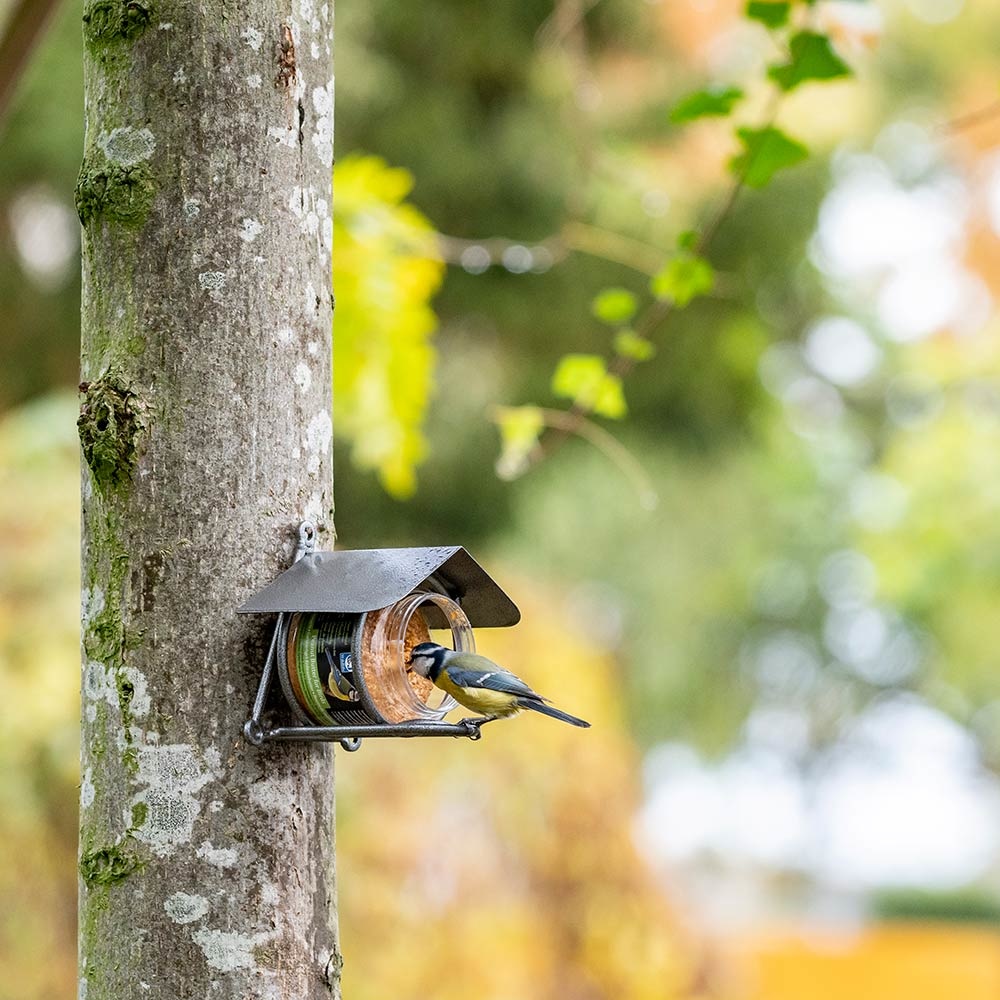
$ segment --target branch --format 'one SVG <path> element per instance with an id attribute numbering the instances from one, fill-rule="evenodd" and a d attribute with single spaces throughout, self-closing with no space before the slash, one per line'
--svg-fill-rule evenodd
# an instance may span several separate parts
<path id="1" fill-rule="evenodd" d="M 538 43 L 561 51 L 567 65 L 571 92 L 562 105 L 576 156 L 578 173 L 577 182 L 565 186 L 565 204 L 568 217 L 582 217 L 586 203 L 586 193 L 598 162 L 598 134 L 589 110 L 585 105 L 586 95 L 594 91 L 596 86 L 590 60 L 586 13 L 601 0 L 555 0 L 554 9 L 549 22 L 543 25 L 536 36 Z"/>
<path id="2" fill-rule="evenodd" d="M 8 111 L 18 84 L 34 50 L 60 4 L 60 0 L 16 0 L 13 11 L 8 17 L 0 42 L 0 124 Z"/>
<path id="3" fill-rule="evenodd" d="M 954 118 L 939 125 L 936 131 L 945 135 L 953 135 L 965 130 L 990 122 L 1000 117 L 1000 99 L 981 108 Z"/>
<path id="4" fill-rule="evenodd" d="M 488 266 L 508 266 L 508 256 L 511 252 L 522 254 L 526 250 L 536 258 L 534 265 L 524 268 L 543 270 L 564 260 L 571 253 L 579 253 L 625 266 L 649 278 L 662 266 L 663 250 L 651 244 L 575 220 L 565 222 L 560 231 L 537 241 L 525 242 L 503 237 L 476 239 L 463 238 L 439 233 L 427 242 L 436 240 L 436 247 L 420 243 L 419 251 L 452 265 L 469 266 L 471 252 L 481 258 L 474 262 L 484 270 Z"/>
<path id="5" fill-rule="evenodd" d="M 663 250 L 651 244 L 582 222 L 570 220 L 564 226 L 560 235 L 569 250 L 621 264 L 650 277 L 657 273 L 663 263 Z"/>
<path id="6" fill-rule="evenodd" d="M 575 30 L 589 11 L 598 5 L 602 0 L 585 0 L 585 2 L 571 7 L 564 2 L 558 3 L 552 13 L 542 24 L 536 32 L 536 38 L 539 44 L 553 46 L 558 46 L 562 44 L 568 34 Z"/>
<path id="7" fill-rule="evenodd" d="M 585 440 L 608 458 L 634 487 L 639 497 L 640 503 L 645 510 L 654 510 L 659 505 L 659 495 L 649 475 L 638 459 L 627 447 L 604 428 L 583 416 L 569 411 L 541 407 L 533 408 L 546 428 L 558 431 L 564 435 L 574 435 Z M 502 478 L 516 478 L 524 471 L 520 469 L 510 469 L 501 473 Z M 492 414 L 495 420 L 507 407 L 493 407 Z M 533 456 L 528 455 L 526 461 L 534 465 Z M 542 448 L 540 443 L 535 450 Z"/>

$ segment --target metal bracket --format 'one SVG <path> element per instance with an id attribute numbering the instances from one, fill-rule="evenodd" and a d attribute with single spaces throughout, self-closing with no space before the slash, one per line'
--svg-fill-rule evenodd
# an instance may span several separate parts
<path id="1" fill-rule="evenodd" d="M 267 742 L 297 741 L 316 742 L 339 742 L 345 750 L 353 752 L 359 749 L 363 738 L 414 737 L 464 737 L 475 741 L 481 739 L 481 727 L 493 719 L 489 717 L 467 718 L 454 723 L 430 722 L 419 720 L 397 723 L 335 726 L 289 726 L 266 728 L 262 722 L 264 709 L 274 678 L 277 647 L 286 612 L 279 612 L 250 717 L 243 726 L 243 735 L 250 744 L 258 747 Z M 299 527 L 299 541 L 295 556 L 295 562 L 315 550 L 316 530 L 312 522 L 304 520 Z"/>

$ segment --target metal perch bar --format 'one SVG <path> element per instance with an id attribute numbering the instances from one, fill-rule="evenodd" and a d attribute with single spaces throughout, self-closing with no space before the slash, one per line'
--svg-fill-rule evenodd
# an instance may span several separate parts
<path id="1" fill-rule="evenodd" d="M 263 741 L 276 740 L 334 741 L 344 739 L 399 737 L 428 737 L 432 736 L 480 739 L 482 726 L 491 719 L 464 719 L 457 723 L 430 723 L 419 721 L 380 725 L 354 725 L 327 727 L 280 727 L 263 731 L 262 737 Z"/>

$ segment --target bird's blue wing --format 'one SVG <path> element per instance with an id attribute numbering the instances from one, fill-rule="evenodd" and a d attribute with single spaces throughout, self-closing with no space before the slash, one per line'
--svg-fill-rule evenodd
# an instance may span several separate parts
<path id="1" fill-rule="evenodd" d="M 450 664 L 445 668 L 450 680 L 459 687 L 489 689 L 517 696 L 540 698 L 527 684 L 515 675 L 499 667 L 494 670 L 479 670 L 463 668 L 459 666 Z"/>

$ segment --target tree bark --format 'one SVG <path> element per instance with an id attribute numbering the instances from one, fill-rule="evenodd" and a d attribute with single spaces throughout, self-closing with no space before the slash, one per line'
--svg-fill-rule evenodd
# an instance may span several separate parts
<path id="1" fill-rule="evenodd" d="M 291 561 L 298 523 L 306 516 L 332 532 L 330 380 L 331 316 L 332 5 L 313 0 L 85 0 L 84 9 L 87 134 L 76 199 L 84 232 L 80 435 L 83 454 L 83 693 L 80 881 L 80 996 L 92 1000 L 305 1000 L 339 994 L 333 829 L 333 759 L 331 749 L 313 744 L 252 749 L 240 739 L 266 652 L 268 623 L 235 617 L 234 608 Z"/>

